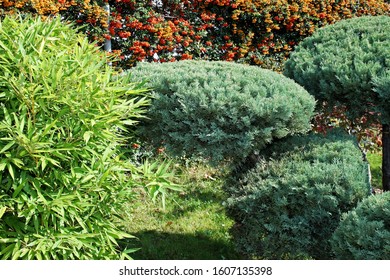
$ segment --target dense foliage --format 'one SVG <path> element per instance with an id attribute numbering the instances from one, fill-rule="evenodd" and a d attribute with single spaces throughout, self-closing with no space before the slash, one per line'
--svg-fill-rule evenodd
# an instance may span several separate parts
<path id="1" fill-rule="evenodd" d="M 84 31 L 93 40 L 102 44 L 105 39 L 111 39 L 113 51 L 122 58 L 120 65 L 125 68 L 133 66 L 136 61 L 167 61 L 189 59 L 225 60 L 256 64 L 275 69 L 280 69 L 286 57 L 302 39 L 310 35 L 318 28 L 337 21 L 355 16 L 389 14 L 390 5 L 382 0 L 369 0 L 365 1 L 351 0 L 340 1 L 330 0 L 296 0 L 292 1 L 282 0 L 198 0 L 194 1 L 164 0 L 151 1 L 129 0 L 94 1 L 84 0 L 63 0 L 59 1 L 47 0 L 5 0 L 0 2 L 0 7 L 6 14 L 16 10 L 35 13 L 48 16 L 58 13 L 81 25 L 85 25 Z M 107 19 L 103 6 L 110 3 L 111 9 L 110 18 Z"/>
<path id="2" fill-rule="evenodd" d="M 86 39 L 76 33 L 74 27 L 63 24 L 58 18 L 51 21 L 43 21 L 39 18 L 6 17 L 0 24 L 0 202 L 0 258 L 5 259 L 113 259 L 127 257 L 127 251 L 120 251 L 116 240 L 131 237 L 119 229 L 114 219 L 131 194 L 134 181 L 124 173 L 134 167 L 121 161 L 119 148 L 124 138 L 122 133 L 126 125 L 132 125 L 141 114 L 146 101 L 139 97 L 141 90 L 137 84 L 131 83 L 128 76 L 120 76 L 109 67 L 105 56 L 95 47 L 89 44 Z"/>
<path id="3" fill-rule="evenodd" d="M 344 215 L 338 227 L 333 235 L 331 242 L 333 251 L 338 259 L 358 260 L 390 260 L 390 193 L 387 192 L 380 195 L 376 195 L 365 199 L 354 209 Z"/>
<path id="4" fill-rule="evenodd" d="M 326 137 L 316 134 L 311 134 L 307 136 L 297 136 L 278 141 L 268 150 L 268 155 L 259 158 L 257 165 L 244 173 L 240 167 L 225 188 L 230 196 L 227 203 L 228 214 L 236 221 L 233 231 L 238 250 L 247 256 L 270 259 L 328 259 L 333 257 L 331 253 L 329 239 L 338 225 L 342 213 L 352 209 L 356 204 L 370 193 L 367 164 L 363 161 L 361 153 L 354 138 L 342 133 L 331 132 Z"/>
<path id="5" fill-rule="evenodd" d="M 390 100 L 389 90 L 390 72 L 390 39 L 388 35 L 390 31 L 390 17 L 384 16 L 368 16 L 342 21 L 318 30 L 314 35 L 304 40 L 290 57 L 285 66 L 285 75 L 294 79 L 316 97 L 320 102 L 325 101 L 330 111 L 336 106 L 346 106 L 346 116 L 354 123 L 363 121 L 367 124 L 382 123 L 383 171 L 383 190 L 390 190 L 390 112 L 388 104 Z"/>
<path id="6" fill-rule="evenodd" d="M 314 99 L 301 87 L 291 80 L 279 74 L 256 67 L 227 62 L 187 61 L 160 64 L 142 63 L 130 71 L 136 80 L 148 79 L 147 86 L 153 89 L 154 97 L 148 115 L 149 120 L 144 122 L 139 131 L 143 138 L 157 146 L 164 145 L 166 151 L 178 156 L 195 157 L 202 157 L 215 162 L 228 159 L 236 161 L 240 161 L 257 151 L 262 149 L 273 140 L 308 131 L 315 104 Z"/>
<path id="7" fill-rule="evenodd" d="M 389 99 L 387 92 L 386 82 L 389 78 L 390 58 L 390 40 L 388 35 L 390 31 L 390 17 L 379 16 L 375 17 L 364 17 L 347 20 L 320 29 L 312 36 L 305 39 L 297 48 L 285 65 L 285 75 L 292 78 L 302 85 L 320 101 L 326 101 L 329 107 L 344 105 L 348 107 L 347 114 L 351 120 L 364 116 L 370 119 L 380 116 L 380 121 L 385 124 L 390 122 L 388 105 Z"/>

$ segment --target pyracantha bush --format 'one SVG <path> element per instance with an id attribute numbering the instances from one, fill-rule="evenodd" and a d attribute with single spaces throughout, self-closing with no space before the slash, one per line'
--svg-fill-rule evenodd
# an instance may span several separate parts
<path id="1" fill-rule="evenodd" d="M 194 1 L 162 0 L 155 1 L 127 0 L 63 0 L 59 1 L 49 0 L 5 0 L 0 2 L 0 10 L 5 13 L 11 13 L 16 10 L 29 13 L 35 13 L 48 16 L 58 14 L 83 26 L 83 30 L 92 40 L 102 44 L 107 40 L 111 40 L 113 52 L 121 58 L 119 65 L 124 68 L 132 67 L 138 61 L 156 61 L 163 62 L 189 59 L 222 60 L 261 65 L 270 69 L 281 70 L 285 59 L 300 41 L 311 34 L 320 27 L 348 18 L 365 15 L 389 15 L 390 5 L 381 0 L 368 0 L 364 1 L 352 0 L 337 1 L 331 0 L 273 0 L 198 0 Z M 108 3 L 110 7 L 109 19 L 104 9 Z"/>

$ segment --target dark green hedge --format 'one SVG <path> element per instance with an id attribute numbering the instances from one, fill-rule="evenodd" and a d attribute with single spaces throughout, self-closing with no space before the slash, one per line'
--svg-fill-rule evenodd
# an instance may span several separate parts
<path id="1" fill-rule="evenodd" d="M 334 233 L 331 242 L 333 251 L 335 252 L 336 258 L 341 259 L 368 260 L 390 260 L 390 191 L 380 195 L 370 196 L 357 205 L 357 207 L 344 215 L 338 227 Z"/>
<path id="2" fill-rule="evenodd" d="M 139 79 L 148 79 L 147 85 L 153 89 L 154 99 L 148 114 L 150 120 L 145 122 L 141 127 L 140 133 L 143 138 L 157 146 L 163 145 L 174 155 L 192 157 L 203 157 L 215 162 L 228 159 L 239 161 L 255 151 L 263 149 L 266 145 L 274 140 L 291 135 L 308 131 L 310 127 L 309 123 L 312 116 L 315 104 L 314 98 L 307 93 L 303 88 L 291 80 L 279 74 L 253 66 L 224 62 L 187 61 L 171 63 L 155 64 L 141 63 L 132 70 L 133 77 Z"/>
<path id="3" fill-rule="evenodd" d="M 333 257 L 331 253 L 329 239 L 338 225 L 342 213 L 352 209 L 356 204 L 370 193 L 367 165 L 362 159 L 362 155 L 355 140 L 348 135 L 338 132 L 334 132 L 326 136 L 318 135 L 298 136 L 276 142 L 268 151 L 268 155 L 260 158 L 255 168 L 249 170 L 244 175 L 241 168 L 225 187 L 230 197 L 227 202 L 228 213 L 235 221 L 233 234 L 239 251 L 251 257 L 271 259 L 328 259 Z"/>

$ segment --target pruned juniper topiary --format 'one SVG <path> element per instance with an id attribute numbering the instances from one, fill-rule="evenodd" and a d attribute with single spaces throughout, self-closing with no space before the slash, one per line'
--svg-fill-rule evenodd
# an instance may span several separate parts
<path id="1" fill-rule="evenodd" d="M 139 131 L 142 137 L 157 146 L 163 145 L 172 155 L 191 157 L 201 157 L 206 158 L 215 163 L 225 160 L 239 162 L 265 147 L 275 139 L 279 139 L 287 136 L 307 132 L 310 128 L 310 120 L 313 115 L 315 100 L 300 86 L 290 79 L 269 70 L 265 70 L 258 67 L 225 62 L 185 61 L 160 64 L 141 63 L 131 71 L 134 78 L 141 80 L 147 79 L 147 86 L 153 89 L 154 97 L 151 108 L 148 113 L 149 121 L 145 121 Z"/>
<path id="2" fill-rule="evenodd" d="M 390 192 L 386 192 L 378 195 L 373 195 L 365 199 L 357 205 L 357 207 L 349 212 L 344 214 L 340 223 L 333 235 L 331 240 L 332 248 L 337 259 L 358 260 L 390 260 Z"/>
<path id="3" fill-rule="evenodd" d="M 310 37 L 303 40 L 285 64 L 285 75 L 295 80 L 316 97 L 319 102 L 326 101 L 330 109 L 341 104 L 347 108 L 347 115 L 352 121 L 365 115 L 369 121 L 382 123 L 383 161 L 382 165 L 383 175 L 383 190 L 390 191 L 390 55 L 390 17 L 384 16 L 368 16 L 341 21 L 318 30 Z"/>
<path id="4" fill-rule="evenodd" d="M 355 139 L 347 134 L 335 131 L 326 135 L 314 134 L 293 137 L 274 142 L 260 159 L 255 167 L 230 178 L 225 186 L 225 190 L 229 196 L 226 205 L 228 214 L 235 222 L 232 232 L 238 251 L 250 258 L 277 259 L 333 259 L 329 240 L 339 223 L 342 213 L 353 209 L 357 203 L 370 194 L 367 163 L 363 161 L 362 155 Z"/>

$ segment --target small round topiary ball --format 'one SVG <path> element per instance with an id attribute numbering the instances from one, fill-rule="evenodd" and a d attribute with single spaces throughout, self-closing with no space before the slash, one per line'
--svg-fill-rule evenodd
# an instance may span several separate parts
<path id="1" fill-rule="evenodd" d="M 359 203 L 355 209 L 345 214 L 333 235 L 331 241 L 333 251 L 338 259 L 371 260 L 386 260 L 390 259 L 390 192 L 386 192 L 382 194 L 370 196 Z"/>
<path id="2" fill-rule="evenodd" d="M 141 136 L 149 142 L 157 146 L 165 146 L 167 151 L 176 156 L 199 157 L 208 159 L 213 163 L 217 163 L 223 160 L 241 161 L 254 152 L 262 149 L 275 139 L 279 139 L 291 135 L 307 132 L 310 128 L 310 120 L 313 115 L 315 100 L 300 86 L 292 80 L 280 74 L 254 66 L 225 62 L 195 61 L 182 61 L 178 62 L 158 64 L 142 63 L 132 69 L 133 78 L 137 80 L 147 80 L 147 84 L 153 91 L 153 101 L 148 114 L 148 120 L 144 122 L 139 131 Z"/>

